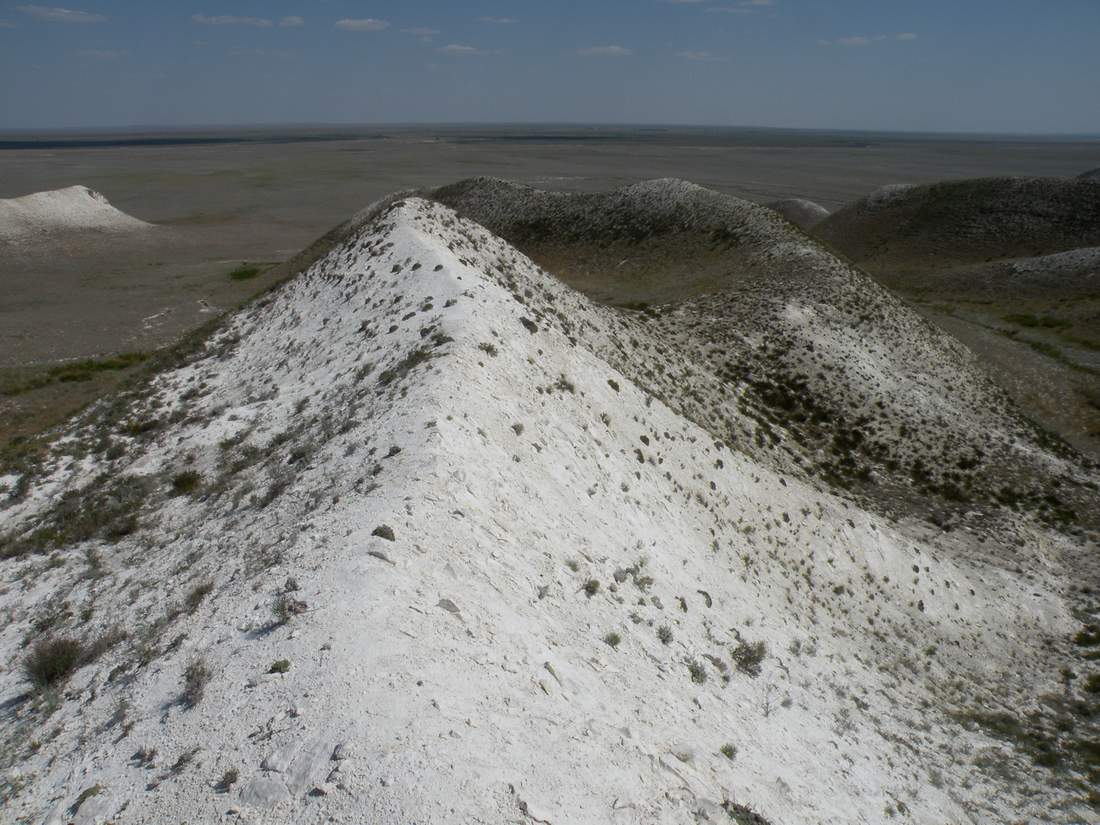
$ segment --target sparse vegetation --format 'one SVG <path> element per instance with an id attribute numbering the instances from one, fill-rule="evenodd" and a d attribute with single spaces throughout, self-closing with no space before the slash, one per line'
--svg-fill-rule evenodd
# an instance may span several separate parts
<path id="1" fill-rule="evenodd" d="M 731 652 L 731 657 L 738 670 L 754 678 L 761 674 L 761 666 L 767 654 L 766 644 L 762 641 L 752 643 L 744 642 L 737 645 Z"/>
<path id="2" fill-rule="evenodd" d="M 185 600 L 186 608 L 189 613 L 193 613 L 200 605 L 205 598 L 213 591 L 214 585 L 213 581 L 205 581 L 195 586 L 189 593 Z"/>
<path id="3" fill-rule="evenodd" d="M 171 484 L 172 490 L 175 495 L 190 495 L 195 493 L 202 485 L 202 476 L 196 471 L 192 470 L 188 470 L 176 474 L 172 479 Z"/>
<path id="4" fill-rule="evenodd" d="M 697 660 L 690 660 L 688 663 L 688 669 L 692 682 L 699 684 L 704 684 L 707 680 L 708 676 L 704 665 Z"/>
<path id="5" fill-rule="evenodd" d="M 84 645 L 78 640 L 70 638 L 44 639 L 35 644 L 25 660 L 24 668 L 27 678 L 40 689 L 51 688 L 64 681 L 80 664 L 84 656 Z"/>
<path id="6" fill-rule="evenodd" d="M 286 674 L 290 669 L 291 664 L 289 660 L 285 659 L 281 659 L 274 662 L 269 669 L 268 674 Z"/>
<path id="7" fill-rule="evenodd" d="M 181 698 L 181 703 L 190 708 L 197 706 L 204 696 L 205 689 L 211 678 L 211 673 L 204 659 L 196 658 L 187 665 L 183 677 L 184 686 Z"/>
<path id="8" fill-rule="evenodd" d="M 239 780 L 239 771 L 235 768 L 229 768 L 224 773 L 220 780 L 215 784 L 215 790 L 221 793 L 227 793 Z"/>
<path id="9" fill-rule="evenodd" d="M 614 649 L 618 647 L 622 640 L 620 635 L 616 632 L 610 632 L 604 636 L 603 641 L 608 645 Z"/>
<path id="10" fill-rule="evenodd" d="M 234 269 L 228 273 L 228 278 L 237 281 L 243 281 L 252 279 L 260 275 L 263 270 L 260 266 L 244 264 Z"/>

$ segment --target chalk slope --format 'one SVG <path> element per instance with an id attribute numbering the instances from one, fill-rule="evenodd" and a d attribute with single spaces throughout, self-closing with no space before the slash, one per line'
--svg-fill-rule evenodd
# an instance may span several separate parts
<path id="1" fill-rule="evenodd" d="M 627 822 L 878 823 L 900 813 L 910 822 L 1082 821 L 1088 717 L 1067 732 L 1045 696 L 1088 701 L 1078 684 L 1064 685 L 1061 669 L 1080 666 L 1072 639 L 1082 628 L 1073 582 L 1085 580 L 1080 542 L 1030 516 L 1007 514 L 980 536 L 880 516 L 752 436 L 761 427 L 743 378 L 717 382 L 722 369 L 688 346 L 690 325 L 722 307 L 688 302 L 657 318 L 599 305 L 550 276 L 508 243 L 435 201 L 408 197 L 364 215 L 308 271 L 241 313 L 183 363 L 75 423 L 34 475 L 7 477 L 0 647 L 6 814 L 36 822 L 172 823 L 238 817 L 264 823 Z M 31 694 L 19 668 L 28 645 L 50 637 L 105 641 L 49 693 Z M 824 351 L 858 345 L 811 308 L 785 294 L 775 297 L 790 329 L 810 329 Z M 1007 712 L 1050 747 L 1059 770 L 1037 764 L 1033 737 L 1007 742 L 994 722 Z M 881 377 L 877 338 L 856 367 L 871 385 Z M 1037 465 L 1068 463 L 1018 435 Z M 822 277 L 837 290 L 852 278 L 840 264 Z M 819 254 L 790 248 L 780 263 Z"/>

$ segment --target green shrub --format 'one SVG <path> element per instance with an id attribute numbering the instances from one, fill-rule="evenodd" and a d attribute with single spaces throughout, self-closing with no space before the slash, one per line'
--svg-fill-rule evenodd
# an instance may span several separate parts
<path id="1" fill-rule="evenodd" d="M 256 277 L 263 271 L 261 267 L 244 264 L 229 272 L 228 276 L 231 280 L 240 281 L 249 280 Z"/>
<path id="2" fill-rule="evenodd" d="M 202 477 L 197 471 L 191 470 L 186 470 L 174 476 L 171 483 L 173 493 L 176 495 L 190 495 L 197 491 L 202 485 Z"/>
<path id="3" fill-rule="evenodd" d="M 78 640 L 70 638 L 44 639 L 35 644 L 24 663 L 24 670 L 28 679 L 40 689 L 50 688 L 64 681 L 81 663 L 84 656 L 84 644 Z"/>
<path id="4" fill-rule="evenodd" d="M 191 661 L 185 670 L 183 678 L 184 686 L 181 701 L 187 708 L 194 708 L 203 698 L 206 686 L 210 680 L 211 674 L 204 660 L 200 658 Z"/>
<path id="5" fill-rule="evenodd" d="M 731 651 L 731 656 L 738 670 L 754 678 L 760 675 L 762 663 L 767 654 L 766 645 L 763 641 L 753 643 L 743 642 Z"/>

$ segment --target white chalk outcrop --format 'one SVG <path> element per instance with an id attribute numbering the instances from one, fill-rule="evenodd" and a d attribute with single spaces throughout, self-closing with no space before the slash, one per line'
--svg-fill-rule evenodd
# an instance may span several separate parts
<path id="1" fill-rule="evenodd" d="M 1021 516 L 999 534 L 946 533 L 880 516 L 804 478 L 785 473 L 683 415 L 611 363 L 616 358 L 666 371 L 689 359 L 635 314 L 594 305 L 480 226 L 429 200 L 410 198 L 380 208 L 309 270 L 230 320 L 205 346 L 121 406 L 101 405 L 65 434 L 33 483 L 1 477 L 17 493 L 1 517 L 9 536 L 0 597 L 0 732 L 5 743 L 5 818 L 36 823 L 167 823 L 236 820 L 260 823 L 682 823 L 686 822 L 881 823 L 894 814 L 909 822 L 1089 821 L 1079 792 L 975 721 L 987 713 L 1039 711 L 1039 695 L 1066 691 L 1060 671 L 1079 623 L 1066 596 L 1074 540 Z M 20 668 L 26 648 L 49 636 L 114 640 L 49 696 L 32 694 Z M 188 668 L 201 663 L 207 675 L 198 702 L 182 701 Z M 72 519 L 98 503 L 96 521 Z M 684 394 L 711 391 L 692 379 Z"/>
<path id="2" fill-rule="evenodd" d="M 81 231 L 112 232 L 130 232 L 149 228 L 150 224 L 145 223 L 113 207 L 103 195 L 83 186 L 72 186 L 63 189 L 41 192 L 12 199 L 0 200 L 0 242 L 16 243 L 29 241 L 53 234 Z"/>

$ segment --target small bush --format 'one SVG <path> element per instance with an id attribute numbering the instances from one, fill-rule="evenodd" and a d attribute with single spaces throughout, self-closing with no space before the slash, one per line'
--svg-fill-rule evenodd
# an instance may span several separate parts
<path id="1" fill-rule="evenodd" d="M 614 649 L 618 647 L 621 642 L 621 636 L 616 632 L 609 632 L 603 639 L 604 642 Z"/>
<path id="2" fill-rule="evenodd" d="M 202 476 L 196 471 L 192 470 L 188 470 L 178 474 L 173 477 L 171 482 L 172 490 L 175 495 L 190 495 L 197 491 L 202 485 Z"/>
<path id="3" fill-rule="evenodd" d="M 62 682 L 76 669 L 84 652 L 84 645 L 76 639 L 44 639 L 36 644 L 23 663 L 23 670 L 29 680 L 42 690 Z"/>
<path id="4" fill-rule="evenodd" d="M 226 794 L 239 779 L 239 771 L 235 768 L 228 768 L 225 772 L 214 788 L 219 792 Z"/>
<path id="5" fill-rule="evenodd" d="M 78 640 L 69 638 L 58 638 L 39 641 L 32 649 L 24 663 L 24 670 L 28 679 L 40 689 L 46 689 L 63 682 L 81 663 L 84 653 L 84 644 Z"/>
<path id="6" fill-rule="evenodd" d="M 282 625 L 287 623 L 295 616 L 303 614 L 308 608 L 305 602 L 294 599 L 284 592 L 277 595 L 272 605 L 272 613 L 277 625 Z"/>
<path id="7" fill-rule="evenodd" d="M 395 541 L 395 534 L 393 528 L 387 525 L 380 525 L 373 530 L 371 535 L 391 542 Z"/>
<path id="8" fill-rule="evenodd" d="M 663 644 L 667 645 L 671 643 L 673 639 L 673 631 L 666 625 L 661 625 L 657 631 L 657 637 Z"/>
<path id="9" fill-rule="evenodd" d="M 738 670 L 754 678 L 761 674 L 761 665 L 766 656 L 766 644 L 762 641 L 751 643 L 743 642 L 731 651 L 731 656 Z"/>
<path id="10" fill-rule="evenodd" d="M 290 668 L 290 661 L 286 659 L 282 659 L 274 662 L 267 673 L 274 674 L 284 674 L 288 672 Z"/>
<path id="11" fill-rule="evenodd" d="M 688 663 L 688 667 L 692 682 L 698 684 L 702 684 L 706 682 L 708 677 L 704 666 L 698 660 L 692 660 Z"/>
<path id="12" fill-rule="evenodd" d="M 188 595 L 185 602 L 189 612 L 193 613 L 199 606 L 208 594 L 212 592 L 214 585 L 213 581 L 206 581 L 194 587 Z"/>
<path id="13" fill-rule="evenodd" d="M 599 592 L 601 586 L 599 581 L 595 579 L 590 579 L 584 583 L 583 589 L 587 597 L 591 598 Z"/>
<path id="14" fill-rule="evenodd" d="M 204 660 L 200 658 L 191 661 L 184 672 L 184 687 L 181 701 L 187 708 L 194 708 L 202 700 L 207 685 L 211 678 L 211 674 Z"/>
<path id="15" fill-rule="evenodd" d="M 721 754 L 731 761 L 732 761 L 737 757 L 738 749 L 734 745 L 727 743 L 722 746 L 720 750 Z"/>
<path id="16" fill-rule="evenodd" d="M 228 276 L 231 280 L 240 281 L 249 280 L 259 275 L 263 271 L 260 267 L 244 264 L 231 271 Z"/>

